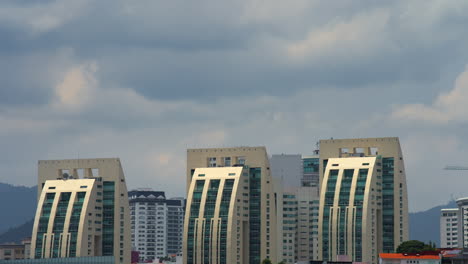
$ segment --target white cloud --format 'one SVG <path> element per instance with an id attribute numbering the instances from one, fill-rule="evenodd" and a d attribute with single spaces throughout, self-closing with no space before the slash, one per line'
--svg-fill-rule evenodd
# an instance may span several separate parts
<path id="1" fill-rule="evenodd" d="M 467 105 L 468 99 L 468 66 L 467 64 L 465 71 L 460 74 L 457 78 L 453 89 L 446 93 L 441 93 L 431 105 L 417 104 L 412 104 L 397 106 L 391 115 L 393 119 L 405 121 L 420 121 L 435 124 L 446 124 L 450 122 L 468 122 L 468 109 Z"/>
<path id="2" fill-rule="evenodd" d="M 302 60 L 305 59 L 313 59 L 338 55 L 345 58 L 359 56 L 371 56 L 378 49 L 389 44 L 386 34 L 387 26 L 390 15 L 389 10 L 383 9 L 377 9 L 367 13 L 360 13 L 356 15 L 349 20 L 336 20 L 331 22 L 324 27 L 316 28 L 309 32 L 305 39 L 291 44 L 287 48 L 288 54 L 294 59 Z"/>
<path id="3" fill-rule="evenodd" d="M 79 110 L 91 100 L 97 88 L 97 81 L 95 75 L 98 69 L 97 64 L 95 61 L 89 62 L 74 67 L 67 72 L 66 73 L 62 81 L 55 88 L 56 101 L 53 103 L 55 108 L 69 110 Z"/>

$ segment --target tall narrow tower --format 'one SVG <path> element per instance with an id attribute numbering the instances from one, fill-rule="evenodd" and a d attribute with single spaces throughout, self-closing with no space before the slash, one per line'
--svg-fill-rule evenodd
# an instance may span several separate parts
<path id="1" fill-rule="evenodd" d="M 187 208 L 184 225 L 184 239 L 183 252 L 185 264 L 221 263 L 234 264 L 258 264 L 264 259 L 270 259 L 273 263 L 277 262 L 276 237 L 276 215 L 275 198 L 269 162 L 265 147 L 237 147 L 235 148 L 191 149 L 187 150 L 187 184 L 188 188 L 187 201 Z"/>
<path id="2" fill-rule="evenodd" d="M 107 159 L 52 160 L 39 161 L 38 194 L 38 204 L 33 229 L 31 247 L 31 258 L 57 258 L 103 256 L 113 256 L 116 263 L 130 263 L 131 242 L 129 205 L 125 180 L 120 160 L 115 158 Z"/>
<path id="3" fill-rule="evenodd" d="M 319 252 L 321 259 L 335 261 L 340 258 L 361 262 L 377 263 L 379 252 L 394 252 L 401 242 L 408 240 L 408 206 L 406 180 L 403 158 L 398 138 L 366 138 L 362 139 L 333 139 L 320 141 L 320 172 L 321 200 L 319 227 Z M 371 235 L 374 228 L 374 233 L 369 241 L 365 241 L 363 236 Z M 363 243 L 357 243 L 358 239 L 362 239 Z"/>

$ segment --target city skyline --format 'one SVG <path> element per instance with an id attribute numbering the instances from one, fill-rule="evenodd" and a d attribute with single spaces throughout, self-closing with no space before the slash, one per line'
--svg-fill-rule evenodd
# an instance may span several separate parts
<path id="1" fill-rule="evenodd" d="M 410 211 L 420 211 L 446 202 L 452 197 L 466 197 L 463 186 L 468 184 L 468 173 L 442 170 L 445 165 L 468 166 L 467 109 L 464 104 L 468 99 L 468 57 L 466 27 L 467 1 L 395 1 L 389 2 L 357 1 L 268 1 L 244 0 L 222 4 L 213 0 L 204 0 L 191 3 L 180 1 L 59 1 L 7 0 L 0 3 L 0 33 L 4 41 L 0 45 L 0 145 L 4 151 L 0 155 L 0 183 L 34 186 L 37 160 L 71 158 L 119 157 L 125 165 L 130 189 L 146 186 L 167 190 L 168 196 L 179 196 L 185 192 L 184 179 L 185 150 L 189 148 L 258 145 L 266 146 L 270 154 L 291 153 L 312 154 L 318 139 L 399 136 L 406 162 Z"/>
<path id="2" fill-rule="evenodd" d="M 463 194 L 467 192 L 461 192 L 457 194 L 451 193 L 449 198 L 446 201 L 442 200 L 440 204 L 432 204 L 427 208 L 416 208 L 416 210 L 412 210 L 410 208 L 409 212 L 421 212 L 427 209 L 429 209 L 435 206 L 444 204 L 448 201 L 453 201 L 460 198 L 467 196 L 467 195 Z M 147 186 L 151 186 L 149 188 L 163 189 L 164 187 L 159 186 L 155 185 L 147 185 L 145 187 L 134 185 L 133 186 L 131 180 L 129 183 L 130 188 L 128 189 L 134 191 L 143 188 L 147 188 Z M 182 197 L 186 198 L 185 196 L 185 192 L 172 192 L 170 190 L 166 192 L 172 197 Z M 289 153 L 285 153 L 277 154 L 273 153 L 272 155 L 269 155 L 269 159 L 275 156 L 284 156 L 282 155 L 291 156 L 300 156 L 304 154 L 299 154 L 295 153 L 293 154 Z M 24 186 L 29 187 L 38 186 L 36 185 L 28 184 L 30 185 L 16 184 L 19 186 Z M 317 148 L 310 152 L 315 154 L 310 154 L 310 157 L 316 155 Z M 236 148 L 239 146 L 233 146 L 229 148 Z M 8 182 L 2 182 L 0 183 L 12 184 Z M 85 157 L 85 159 L 95 159 L 91 158 Z M 305 154 L 305 155 L 309 157 L 309 153 Z M 212 147 L 213 150 L 217 147 Z M 298 182 L 297 185 L 300 185 L 300 182 Z M 448 172 L 454 174 L 453 172 Z"/>

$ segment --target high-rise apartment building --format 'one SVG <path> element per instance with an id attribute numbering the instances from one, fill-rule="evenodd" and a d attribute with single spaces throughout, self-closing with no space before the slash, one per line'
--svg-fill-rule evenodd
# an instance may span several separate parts
<path id="1" fill-rule="evenodd" d="M 303 175 L 301 179 L 301 186 L 310 187 L 319 187 L 319 176 L 320 178 L 319 168 L 320 160 L 319 155 L 313 155 L 311 156 L 302 156 L 302 165 Z M 315 151 L 318 152 L 318 150 Z"/>
<path id="2" fill-rule="evenodd" d="M 446 209 L 441 209 L 440 222 L 440 248 L 458 248 L 458 218 L 459 208 L 448 208 Z"/>
<path id="3" fill-rule="evenodd" d="M 318 220 L 319 198 L 318 193 L 319 171 L 319 156 L 307 156 L 282 154 L 280 155 L 273 155 L 271 160 L 272 172 L 272 176 L 276 179 L 275 184 L 275 189 L 277 200 L 277 223 L 282 223 L 277 226 L 278 241 L 277 239 L 278 258 L 287 264 L 302 263 L 308 263 L 312 260 L 318 259 Z"/>
<path id="4" fill-rule="evenodd" d="M 270 157 L 271 174 L 275 181 L 276 182 L 282 182 L 281 186 L 283 189 L 288 191 L 297 189 L 300 185 L 303 177 L 302 158 L 301 154 L 275 154 Z"/>
<path id="5" fill-rule="evenodd" d="M 277 228 L 278 237 L 277 244 L 279 254 L 278 259 L 287 264 L 304 263 L 310 263 L 310 261 L 318 259 L 318 221 L 319 203 L 318 188 L 314 187 L 300 187 L 292 192 L 277 193 L 278 218 L 277 222 L 280 223 Z"/>
<path id="6" fill-rule="evenodd" d="M 401 242 L 408 240 L 408 215 L 406 179 L 402 154 L 398 138 L 366 138 L 362 139 L 333 139 L 320 141 L 320 187 L 319 254 L 320 260 L 333 261 L 347 259 L 352 261 L 374 263 L 378 263 L 378 253 L 385 252 L 394 252 Z"/>
<path id="7" fill-rule="evenodd" d="M 282 182 L 281 186 L 285 191 L 294 190 L 301 186 L 318 187 L 319 183 L 319 155 L 313 155 L 305 156 L 298 154 L 275 154 L 270 158 L 271 169 L 271 173 L 274 178 L 277 179 L 276 182 Z M 314 151 L 318 153 L 318 150 Z"/>
<path id="8" fill-rule="evenodd" d="M 297 196 L 295 192 L 283 192 L 282 195 L 282 199 L 278 199 L 278 203 L 282 203 L 281 204 L 278 209 L 282 209 L 282 211 L 278 213 L 278 223 L 280 223 L 277 228 L 280 235 L 278 238 L 278 247 L 282 254 L 278 257 L 287 264 L 296 263 L 297 261 L 297 251 L 296 247 L 298 238 L 297 237 L 298 208 Z M 277 196 L 281 195 L 280 192 Z"/>
<path id="9" fill-rule="evenodd" d="M 192 149 L 187 150 L 187 184 L 188 188 L 187 203 L 187 210 L 184 225 L 184 238 L 183 255 L 185 264 L 221 263 L 234 264 L 258 264 L 264 259 L 270 259 L 273 263 L 277 262 L 276 235 L 276 215 L 275 196 L 273 188 L 273 180 L 270 174 L 270 165 L 265 147 L 238 147 L 234 148 Z"/>
<path id="10" fill-rule="evenodd" d="M 129 263 L 131 250 L 130 243 L 130 218 L 126 184 L 120 160 L 116 158 L 104 159 L 50 160 L 39 161 L 38 176 L 38 204 L 33 229 L 31 245 L 31 258 L 65 258 L 99 256 L 113 256 L 116 263 Z"/>
<path id="11" fill-rule="evenodd" d="M 466 198 L 461 198 L 456 200 L 458 207 L 458 247 L 463 248 L 468 248 L 468 197 L 464 197 Z"/>
<path id="12" fill-rule="evenodd" d="M 319 193 L 317 187 L 301 187 L 296 191 L 298 213 L 297 214 L 297 241 L 296 245 L 297 255 L 297 263 L 310 263 L 311 260 L 318 260 L 318 232 L 319 210 Z"/>
<path id="13" fill-rule="evenodd" d="M 133 249 L 139 252 L 140 262 L 156 260 L 164 257 L 181 254 L 182 250 L 182 245 L 183 227 L 185 204 L 184 199 L 167 199 L 164 192 L 147 189 L 139 189 L 128 192 L 128 196 L 130 201 L 131 218 L 132 240 Z"/>

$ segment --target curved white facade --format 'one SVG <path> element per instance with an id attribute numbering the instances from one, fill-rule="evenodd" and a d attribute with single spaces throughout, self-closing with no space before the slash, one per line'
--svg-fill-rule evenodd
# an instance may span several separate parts
<path id="1" fill-rule="evenodd" d="M 236 252 L 235 262 L 226 262 L 232 264 L 238 263 L 243 264 L 258 264 L 264 259 L 270 259 L 273 263 L 277 263 L 277 255 L 282 253 L 277 251 L 277 243 L 276 220 L 277 215 L 276 208 L 276 201 L 270 169 L 269 159 L 265 147 L 236 147 L 228 148 L 187 149 L 187 196 L 189 200 L 195 189 L 190 189 L 195 180 L 198 180 L 195 171 L 201 169 L 213 169 L 244 168 L 246 176 L 240 184 L 248 184 L 241 189 L 237 186 L 235 190 L 237 195 L 241 192 L 245 194 L 240 200 L 243 205 L 238 205 L 239 210 L 247 210 L 249 213 L 245 213 L 246 221 L 240 220 L 239 224 L 243 222 L 241 229 L 246 230 L 245 240 L 241 241 L 243 245 L 241 251 Z M 200 264 L 209 262 L 194 262 L 200 260 L 197 258 L 188 258 L 187 251 L 190 247 L 187 246 L 187 242 L 184 238 L 184 263 L 191 264 L 195 263 Z M 191 209 L 191 203 L 187 200 L 186 221 Z M 186 237 L 190 229 L 184 228 L 184 236 Z M 232 230 L 228 229 L 227 232 L 237 232 L 237 228 Z M 248 262 L 245 261 L 244 253 L 248 255 Z M 215 177 L 228 177 L 221 174 Z M 223 263 L 225 259 L 221 258 L 219 263 Z M 206 200 L 201 200 L 203 205 Z M 237 212 L 234 216 L 238 217 Z"/>
<path id="2" fill-rule="evenodd" d="M 119 158 L 107 158 L 103 159 L 53 160 L 39 161 L 38 190 L 38 204 L 33 231 L 31 245 L 31 258 L 54 258 L 96 256 L 114 256 L 116 263 L 130 263 L 131 246 L 130 227 L 130 214 L 127 190 L 124 175 Z"/>
<path id="3" fill-rule="evenodd" d="M 249 245 L 249 216 L 248 203 L 244 202 L 245 197 L 248 197 L 249 191 L 243 187 L 248 186 L 244 181 L 244 179 L 248 181 L 248 176 L 243 176 L 243 167 L 226 167 L 222 168 L 204 168 L 196 169 L 189 190 L 189 195 L 187 201 L 189 211 L 185 214 L 184 253 L 185 263 L 226 263 L 248 263 L 249 257 L 247 249 Z"/>
<path id="4" fill-rule="evenodd" d="M 325 171 L 321 193 L 320 212 L 322 216 L 319 221 L 319 228 L 322 240 L 319 244 L 319 251 L 324 259 L 331 261 L 345 260 L 359 262 L 378 263 L 378 254 L 382 249 L 380 233 L 382 226 L 381 215 L 381 180 L 377 173 L 377 158 L 373 157 L 366 158 L 353 158 L 329 159 L 329 164 Z"/>
<path id="5" fill-rule="evenodd" d="M 371 194 L 370 199 L 365 195 L 363 202 L 378 204 L 379 208 L 373 208 L 381 212 L 375 215 L 376 219 L 372 220 L 372 215 L 363 215 L 366 210 L 364 204 L 362 217 L 363 225 L 363 237 L 369 235 L 364 229 L 365 222 L 374 221 L 383 223 L 375 231 L 377 241 L 371 241 L 378 244 L 373 249 L 376 253 L 365 253 L 372 248 L 368 245 L 363 248 L 362 256 L 349 254 L 342 255 L 343 251 L 332 248 L 328 249 L 323 246 L 319 253 L 319 260 L 344 260 L 348 259 L 359 262 L 378 263 L 378 252 L 390 253 L 395 251 L 398 246 L 409 238 L 408 209 L 406 178 L 402 153 L 400 146 L 399 138 L 383 138 L 339 139 L 320 140 L 320 169 L 321 203 L 325 201 L 324 193 L 327 188 L 328 173 L 334 168 L 331 164 L 340 164 L 356 163 L 349 168 L 358 169 L 359 164 L 358 159 L 371 158 L 376 159 L 373 173 L 368 176 L 377 181 L 379 188 L 370 187 L 366 186 L 365 192 L 379 190 L 377 194 Z M 319 227 L 319 241 L 325 245 L 329 242 L 324 240 L 324 230 Z M 320 213 L 322 227 L 324 222 L 323 209 Z M 346 243 L 350 243 L 349 237 L 341 238 Z M 372 195 L 378 200 L 372 200 Z M 362 243 L 370 243 L 368 240 Z"/>

